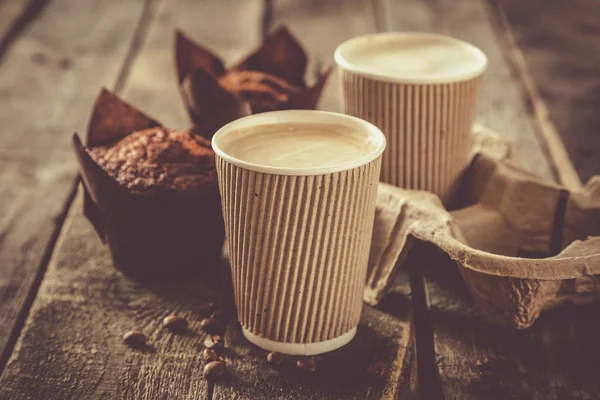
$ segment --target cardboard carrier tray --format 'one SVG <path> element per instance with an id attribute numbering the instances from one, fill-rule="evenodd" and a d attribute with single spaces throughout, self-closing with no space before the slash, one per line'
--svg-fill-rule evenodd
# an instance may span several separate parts
<path id="1" fill-rule="evenodd" d="M 463 278 L 480 310 L 489 320 L 500 325 L 521 328 L 531 327 L 542 311 L 558 306 L 566 302 L 586 303 L 598 300 L 600 296 L 600 176 L 594 176 L 582 190 L 573 193 L 560 186 L 546 182 L 520 167 L 512 157 L 512 145 L 489 134 L 476 131 L 473 158 L 462 179 L 456 208 L 451 211 L 446 210 L 437 196 L 427 192 L 407 190 L 380 183 L 375 226 L 364 300 L 371 305 L 377 305 L 384 297 L 398 271 L 403 267 L 409 251 L 422 251 L 423 246 L 413 246 L 418 241 L 429 242 L 443 252 L 457 264 Z"/>

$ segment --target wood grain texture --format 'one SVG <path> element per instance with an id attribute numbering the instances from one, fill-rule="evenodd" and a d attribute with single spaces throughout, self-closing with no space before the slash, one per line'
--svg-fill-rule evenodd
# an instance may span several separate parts
<path id="1" fill-rule="evenodd" d="M 202 399 L 207 391 L 207 382 L 201 377 L 204 363 L 201 359 L 204 335 L 199 328 L 202 315 L 196 311 L 203 302 L 214 299 L 214 292 L 196 280 L 184 283 L 141 285 L 125 277 L 113 267 L 108 253 L 98 239 L 92 227 L 82 214 L 82 192 L 71 209 L 55 255 L 49 267 L 15 351 L 0 380 L 0 398 L 13 400 L 30 399 Z M 149 348 L 135 351 L 123 343 L 122 335 L 132 329 L 142 330 L 148 338 Z M 190 328 L 182 334 L 173 334 L 162 326 L 162 318 L 173 313 L 186 318 Z"/>
<path id="2" fill-rule="evenodd" d="M 534 78 L 521 50 L 517 45 L 513 32 L 510 28 L 503 8 L 494 2 L 494 14 L 496 18 L 500 36 L 504 44 L 506 57 L 510 59 L 513 70 L 525 94 L 533 116 L 533 121 L 537 127 L 537 132 L 547 154 L 550 164 L 554 169 L 558 180 L 570 190 L 579 190 L 583 187 L 581 180 L 557 131 L 553 122 L 549 117 L 548 109 L 540 94 Z"/>
<path id="3" fill-rule="evenodd" d="M 96 4 L 71 0 L 56 0 L 46 6 L 39 16 L 7 50 L 0 65 L 0 124 L 3 128 L 0 132 L 0 180 L 3 184 L 0 190 L 0 347 L 0 365 L 4 365 L 13 343 L 15 328 L 21 324 L 33 295 L 50 253 L 47 249 L 55 241 L 57 229 L 63 222 L 65 203 L 71 194 L 76 173 L 75 161 L 71 153 L 68 137 L 73 131 L 83 129 L 93 100 L 102 85 L 111 86 L 116 80 L 135 28 L 131 21 L 140 16 L 145 5 L 143 1 L 126 2 L 111 0 Z M 65 20 L 65 14 L 76 13 L 78 17 Z"/>
<path id="4" fill-rule="evenodd" d="M 36 19 L 47 4 L 49 0 L 5 0 L 0 3 L 0 61 L 1 63 L 7 51 L 14 42 L 32 22 Z"/>
<path id="5" fill-rule="evenodd" d="M 268 365 L 265 358 L 267 353 L 246 342 L 237 326 L 229 331 L 226 341 L 237 352 L 229 361 L 235 366 L 231 381 L 224 385 L 215 387 L 214 399 L 240 398 L 247 399 L 314 399 L 381 399 L 414 398 L 416 389 L 416 382 L 413 353 L 411 342 L 411 307 L 409 297 L 410 290 L 406 277 L 401 277 L 387 300 L 377 309 L 364 305 L 356 339 L 344 348 L 318 357 L 321 372 L 312 377 L 300 374 L 294 367 L 295 359 L 288 360 L 282 369 L 276 369 Z M 351 37 L 377 30 L 371 2 L 364 0 L 343 1 L 339 0 L 283 0 L 272 2 L 273 7 L 268 13 L 268 30 L 286 24 L 308 52 L 309 57 L 308 80 L 315 76 L 322 66 L 333 62 L 333 53 L 338 44 Z M 340 111 L 337 83 L 337 71 L 330 78 L 318 108 L 331 111 Z M 367 364 L 376 360 L 384 361 L 389 372 L 380 381 L 367 378 L 365 372 Z"/>
<path id="6" fill-rule="evenodd" d="M 364 305 L 362 316 L 355 339 L 344 347 L 333 352 L 315 357 L 319 370 L 313 375 L 304 373 L 296 368 L 295 362 L 301 358 L 289 356 L 281 366 L 274 366 L 268 363 L 266 357 L 268 353 L 252 345 L 245 340 L 237 323 L 231 326 L 225 339 L 227 346 L 233 350 L 226 353 L 226 360 L 234 371 L 229 381 L 215 388 L 214 399 L 345 399 L 413 399 L 416 388 L 413 349 L 409 346 L 411 305 L 406 294 L 409 290 L 406 277 L 401 275 L 400 282 L 391 292 L 389 296 L 378 309 Z M 367 366 L 376 361 L 384 362 L 388 371 L 382 379 L 376 379 L 367 375 Z"/>
<path id="7" fill-rule="evenodd" d="M 14 399 L 43 398 L 54 399 L 87 398 L 174 399 L 207 397 L 208 387 L 201 374 L 204 363 L 200 362 L 203 336 L 197 334 L 201 315 L 194 313 L 195 305 L 202 301 L 204 292 L 197 282 L 181 285 L 140 286 L 114 271 L 109 257 L 90 225 L 81 215 L 81 198 L 71 208 L 71 226 L 64 230 L 20 339 L 0 381 L 0 398 Z M 44 121 L 22 121 L 40 124 L 50 121 L 54 138 L 47 138 L 39 131 L 23 133 L 23 143 L 41 143 L 36 155 L 43 155 L 44 147 L 56 150 L 51 160 L 64 159 L 63 185 L 72 184 L 75 170 L 73 154 L 67 148 L 70 132 L 77 128 L 83 128 L 94 97 L 102 85 L 121 87 L 127 100 L 133 99 L 143 110 L 155 113 L 155 117 L 177 122 L 177 126 L 188 126 L 187 118 L 176 118 L 184 114 L 172 68 L 172 44 L 176 25 L 193 35 L 230 30 L 230 36 L 216 34 L 208 44 L 236 56 L 251 49 L 259 37 L 261 1 L 247 2 L 238 15 L 222 13 L 234 4 L 217 0 L 201 2 L 181 1 L 140 3 L 137 12 L 143 20 L 138 26 L 130 25 L 133 3 L 111 2 L 79 11 L 80 24 L 55 34 L 45 52 L 65 46 L 80 55 L 82 65 L 78 67 L 79 58 L 73 56 L 71 64 L 59 61 L 60 66 L 75 70 L 66 83 L 54 74 L 37 78 L 41 83 L 60 85 L 67 92 L 64 97 L 55 98 L 56 122 L 49 117 Z M 39 234 L 40 213 L 63 204 L 64 195 L 51 169 L 34 172 L 49 181 L 43 185 L 30 177 L 31 196 L 25 198 L 29 207 L 45 195 L 47 203 L 39 204 L 40 212 L 25 219 L 15 211 L 10 216 Z M 173 311 L 189 319 L 193 333 L 179 338 L 167 333 L 160 326 L 163 317 Z M 148 335 L 153 347 L 149 352 L 133 352 L 120 342 L 123 333 L 132 328 L 142 329 Z M 48 10 L 52 24 L 59 24 L 58 13 L 63 16 L 69 4 L 58 3 Z M 21 174 L 11 179 L 22 182 L 24 173 L 34 174 L 18 165 L 1 173 Z M 14 198 L 24 195 L 22 185 L 7 193 Z M 18 59 L 8 64 L 14 77 L 19 64 Z M 255 20 L 244 20 L 252 9 L 251 4 L 255 7 Z M 88 27 L 92 18 L 93 35 L 87 35 L 82 27 Z M 7 147 L 2 156 L 13 156 L 13 148 Z M 39 167 L 41 161 L 29 156 L 28 161 Z M 61 145 L 64 137 L 64 147 L 50 146 L 51 140 Z M 33 58 L 45 64 L 48 56 Z M 76 35 L 82 42 L 65 39 Z M 33 108 L 32 99 L 22 104 Z M 11 283 L 17 289 L 22 279 Z M 21 254 L 10 247 L 10 255 Z M 47 91 L 62 92 L 50 86 Z M 115 50 L 113 43 L 123 45 Z M 70 88 L 70 81 L 79 84 Z M 14 90 L 25 86 L 21 82 Z"/>
<path id="8" fill-rule="evenodd" d="M 413 266 L 425 270 L 425 285 L 428 295 L 436 358 L 432 362 L 442 381 L 444 398 L 448 399 L 598 399 L 600 387 L 591 376 L 598 376 L 600 355 L 593 340 L 600 332 L 600 324 L 595 316 L 600 310 L 599 306 L 564 307 L 544 314 L 532 328 L 521 331 L 498 328 L 481 317 L 455 265 L 439 253 L 424 250 L 432 256 L 428 263 Z M 382 8 L 384 17 L 378 19 L 391 24 L 393 30 L 428 30 L 451 35 L 474 43 L 488 55 L 491 64 L 485 78 L 478 116 L 478 121 L 514 140 L 517 159 L 529 170 L 553 181 L 555 176 L 544 149 L 545 144 L 538 141 L 526 96 L 512 75 L 500 41 L 493 29 L 488 9 L 482 1 L 470 0 L 458 2 L 429 1 L 423 2 L 384 2 Z"/>
<path id="9" fill-rule="evenodd" d="M 492 2 L 505 18 L 505 22 L 519 51 L 517 55 L 527 67 L 525 74 L 529 75 L 531 90 L 538 95 L 531 99 L 533 108 L 538 107 L 542 124 L 550 125 L 547 129 L 555 128 L 557 135 L 549 132 L 550 137 L 556 136 L 555 142 L 562 140 L 566 149 L 566 160 L 558 153 L 557 170 L 562 168 L 569 158 L 584 182 L 595 174 L 600 173 L 600 136 L 597 132 L 600 128 L 600 116 L 597 111 L 600 106 L 598 91 L 600 87 L 600 72 L 597 67 L 600 63 L 600 3 L 582 0 L 571 1 L 563 0 L 550 2 L 534 1 L 522 2 L 510 0 Z"/>
<path id="10" fill-rule="evenodd" d="M 573 399 L 600 399 L 600 387 L 597 378 L 600 373 L 600 350 L 597 345 L 597 338 L 600 333 L 600 322 L 597 317 L 600 312 L 600 305 L 569 305 L 543 313 L 532 327 L 524 330 L 498 328 L 482 317 L 465 285 L 455 264 L 442 255 L 435 253 L 426 265 L 417 266 L 426 269 L 425 275 L 430 301 L 430 308 L 434 327 L 437 362 L 446 400 L 457 399 L 548 399 L 552 400 Z"/>
<path id="11" fill-rule="evenodd" d="M 40 393 L 49 398 L 197 398 L 205 396 L 207 385 L 199 376 L 198 347 L 202 337 L 179 338 L 167 334 L 158 326 L 163 315 L 175 311 L 189 318 L 193 328 L 197 328 L 199 315 L 192 309 L 201 296 L 193 297 L 197 287 L 193 282 L 183 287 L 144 287 L 129 281 L 113 270 L 107 254 L 80 213 L 80 199 L 73 206 L 70 225 L 64 232 L 14 354 L 0 382 L 0 398 L 30 398 Z M 216 19 L 215 15 L 223 15 L 222 1 L 202 2 L 204 8 L 196 7 L 190 2 L 159 2 L 146 40 L 138 40 L 137 57 L 130 59 L 133 73 L 122 85 L 124 97 L 159 119 L 181 127 L 187 125 L 173 76 L 165 57 L 171 48 L 172 30 L 176 25 L 203 42 L 224 53 L 228 62 L 244 53 L 260 39 L 246 18 L 250 8 L 227 13 L 240 21 Z M 286 393 L 291 382 L 297 384 L 295 391 L 309 398 L 324 392 L 331 398 L 345 398 L 338 393 L 371 394 L 369 398 L 392 398 L 410 391 L 410 353 L 408 349 L 410 312 L 407 301 L 408 288 L 401 286 L 396 297 L 391 298 L 388 312 L 372 310 L 366 311 L 359 339 L 353 348 L 323 364 L 338 366 L 336 385 L 308 386 L 294 369 L 271 381 L 270 393 Z M 243 398 L 261 397 L 262 391 L 256 391 L 255 374 L 273 374 L 263 368 L 264 351 L 257 358 L 245 352 L 261 352 L 243 340 L 235 324 L 228 336 L 228 355 L 241 354 L 229 360 L 232 367 L 230 386 L 218 387 L 214 396 L 226 394 Z M 133 353 L 120 342 L 122 333 L 133 327 L 145 330 L 154 346 L 154 353 Z M 365 376 L 366 363 L 379 359 L 386 361 L 390 371 L 383 380 L 370 382 Z M 341 385 L 349 367 L 357 383 L 349 388 Z M 232 34 L 232 26 L 239 30 Z"/>
<path id="12" fill-rule="evenodd" d="M 259 42 L 263 19 L 262 1 L 202 0 L 149 2 L 150 10 L 140 2 L 75 2 L 71 0 L 54 0 L 6 54 L 0 69 L 0 122 L 12 128 L 0 132 L 0 181 L 12 183 L 0 188 L 0 349 L 6 341 L 38 273 L 74 176 L 73 156 L 66 150 L 70 131 L 83 128 L 92 100 L 100 86 L 119 84 L 126 98 L 166 124 L 179 127 L 189 126 L 178 92 L 172 68 L 172 29 L 177 26 L 232 61 Z M 115 271 L 88 222 L 80 215 L 81 203 L 77 199 L 15 351 L 0 380 L 0 399 L 130 398 L 135 399 L 203 398 L 208 388 L 201 374 L 198 303 L 213 294 L 194 281 L 178 287 L 167 285 L 143 286 L 128 280 Z M 597 379 L 600 354 L 594 345 L 599 333 L 597 306 L 563 308 L 544 315 L 530 331 L 505 331 L 481 319 L 453 266 L 442 259 L 433 258 L 426 273 L 436 340 L 437 360 L 447 399 L 537 398 L 542 399 L 599 399 Z M 331 59 L 336 44 L 349 37 L 383 28 L 439 31 L 469 40 L 487 52 L 491 63 L 478 120 L 516 140 L 518 157 L 531 170 L 551 179 L 552 173 L 534 133 L 526 100 L 512 77 L 483 3 L 473 0 L 458 2 L 373 0 L 378 11 L 375 15 L 370 1 L 278 0 L 264 19 L 271 26 L 286 21 L 313 57 L 312 71 Z M 378 310 L 365 306 L 357 340 L 338 352 L 320 357 L 321 373 L 314 376 L 301 375 L 288 361 L 280 370 L 267 365 L 264 352 L 245 342 L 236 323 L 228 329 L 226 359 L 231 368 L 230 379 L 215 388 L 215 398 L 374 398 L 405 398 L 414 395 L 413 351 L 410 345 L 410 304 L 405 276 L 401 278 L 389 299 Z M 160 328 L 161 317 L 173 311 L 189 318 L 194 335 L 176 337 Z M 146 331 L 155 350 L 146 353 L 132 351 L 121 343 L 122 332 L 135 327 Z M 375 358 L 385 361 L 391 371 L 381 382 L 365 378 L 364 366 Z M 320 108 L 339 111 L 336 89 L 337 79 L 332 76 Z M 132 15 L 152 17 L 142 27 L 131 24 Z M 122 72 L 123 59 L 133 72 Z M 587 21 L 582 31 L 594 33 Z M 63 17 L 77 12 L 77 20 Z"/>
<path id="13" fill-rule="evenodd" d="M 5 0 L 0 3 L 0 44 L 6 40 L 10 40 L 11 38 L 7 36 L 15 27 L 19 20 L 25 12 L 30 4 L 28 0 Z"/>

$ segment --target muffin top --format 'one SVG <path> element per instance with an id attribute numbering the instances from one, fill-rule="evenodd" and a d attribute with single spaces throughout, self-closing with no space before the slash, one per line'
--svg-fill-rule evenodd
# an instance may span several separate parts
<path id="1" fill-rule="evenodd" d="M 120 140 L 111 144 L 87 149 L 90 155 L 104 170 L 118 181 L 121 186 L 125 187 L 133 192 L 147 194 L 169 191 L 192 193 L 199 192 L 205 185 L 216 183 L 215 158 L 209 141 L 187 130 L 183 131 L 156 127 L 132 133 Z"/>

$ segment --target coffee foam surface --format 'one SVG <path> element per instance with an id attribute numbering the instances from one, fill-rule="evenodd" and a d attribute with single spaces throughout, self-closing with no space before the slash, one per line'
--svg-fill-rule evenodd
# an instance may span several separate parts
<path id="1" fill-rule="evenodd" d="M 377 150 L 378 146 L 368 134 L 341 125 L 324 123 L 276 123 L 243 128 L 230 132 L 219 140 L 219 145 L 225 153 L 242 161 L 258 165 L 275 167 L 288 168 L 334 167 L 357 161 L 372 154 Z"/>
<path id="2" fill-rule="evenodd" d="M 355 69 L 370 74 L 386 78 L 412 81 L 435 82 L 442 80 L 459 79 L 476 75 L 485 68 L 487 62 L 485 56 L 481 51 L 467 43 L 451 38 L 436 35 L 404 34 L 393 34 L 389 35 L 376 35 L 359 38 L 350 41 L 340 47 L 339 56 Z"/>

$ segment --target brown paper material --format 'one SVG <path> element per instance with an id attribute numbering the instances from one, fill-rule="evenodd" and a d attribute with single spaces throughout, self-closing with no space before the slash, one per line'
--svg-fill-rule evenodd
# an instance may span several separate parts
<path id="1" fill-rule="evenodd" d="M 165 279 L 176 280 L 186 276 L 201 274 L 211 278 L 216 277 L 224 235 L 216 177 L 215 171 L 213 182 L 200 192 L 192 194 L 167 192 L 148 194 L 132 192 L 120 184 L 92 159 L 78 135 L 73 135 L 73 146 L 84 185 L 84 214 L 90 221 L 110 252 L 116 267 L 129 275 L 142 280 Z M 109 91 L 103 90 L 98 97 L 90 121 L 87 134 L 87 147 L 109 144 L 139 130 L 160 126 L 160 124 L 121 100 Z"/>
<path id="2" fill-rule="evenodd" d="M 92 147 L 105 145 L 120 140 L 132 132 L 154 127 L 161 126 L 161 124 L 130 105 L 122 101 L 111 92 L 102 88 L 96 99 L 87 129 L 86 142 L 87 146 Z M 124 203 L 128 193 L 125 189 L 90 157 L 76 132 L 72 142 L 75 153 L 82 171 L 81 176 L 84 183 L 84 215 L 90 220 L 103 242 L 105 241 L 105 235 L 104 222 L 102 216 L 110 202 Z"/>
<path id="3" fill-rule="evenodd" d="M 123 138 L 132 132 L 142 130 L 153 127 L 161 126 L 160 123 L 128 104 L 122 101 L 115 95 L 103 88 L 97 97 L 92 114 L 89 121 L 86 142 L 87 145 L 92 147 L 99 146 L 114 142 Z"/>
<path id="4" fill-rule="evenodd" d="M 380 182 L 378 189 L 374 228 L 369 259 L 369 265 L 364 296 L 364 301 L 375 306 L 386 294 L 400 269 L 396 267 L 397 263 L 401 263 L 408 253 L 412 243 L 407 242 L 407 237 L 404 233 L 407 207 L 405 199 L 398 195 L 396 187 Z"/>
<path id="5" fill-rule="evenodd" d="M 369 269 L 365 288 L 364 301 L 372 305 L 377 305 L 386 295 L 400 269 L 399 265 L 403 262 L 412 246 L 413 242 L 408 239 L 407 229 L 419 219 L 421 214 L 408 212 L 410 206 L 397 187 L 386 184 L 380 182 L 377 197 L 377 204 L 374 228 L 369 261 Z M 494 158 L 500 160 L 508 160 L 514 156 L 514 147 L 512 142 L 480 124 L 474 124 L 472 131 L 472 139 L 471 160 L 483 151 Z M 473 220 L 484 218 L 486 214 L 482 212 L 482 216 L 476 216 Z M 499 246 L 505 243 L 493 241 L 494 245 Z M 424 195 L 427 200 L 431 196 Z M 485 236 L 488 231 L 481 233 Z M 469 223 L 468 218 L 464 223 Z"/>
<path id="6" fill-rule="evenodd" d="M 477 154 L 484 152 L 485 154 L 498 160 L 502 160 L 513 159 L 515 155 L 514 145 L 513 141 L 505 136 L 501 135 L 478 123 L 475 123 L 472 128 L 472 145 L 470 159 L 472 159 Z"/>
<path id="7" fill-rule="evenodd" d="M 383 156 L 381 178 L 382 182 L 409 189 L 427 190 L 439 195 L 446 204 L 450 203 L 455 196 L 460 175 L 468 163 L 469 152 L 472 147 L 471 131 L 475 115 L 479 88 L 482 80 L 481 76 L 466 80 L 448 83 L 420 84 L 390 82 L 366 76 L 341 68 L 340 75 L 343 109 L 345 113 L 367 120 L 382 129 L 387 138 L 387 146 Z"/>
<path id="8" fill-rule="evenodd" d="M 293 343 L 315 343 L 337 338 L 355 328 L 359 321 L 362 307 L 362 297 L 372 231 L 380 158 L 362 166 L 350 170 L 322 175 L 297 176 L 268 174 L 247 170 L 234 165 L 217 156 L 217 167 L 227 234 L 236 306 L 241 325 L 255 335 L 278 342 Z"/>
<path id="9" fill-rule="evenodd" d="M 396 241 L 405 243 L 399 252 L 399 260 L 394 268 L 400 268 L 412 241 L 416 239 L 433 243 L 455 261 L 476 302 L 486 317 L 499 324 L 522 328 L 530 326 L 543 310 L 557 306 L 567 301 L 579 303 L 597 299 L 600 295 L 600 178 L 594 177 L 581 192 L 570 193 L 560 186 L 546 183 L 507 160 L 498 160 L 480 153 L 473 161 L 466 174 L 462 193 L 463 207 L 451 213 L 445 210 L 438 197 L 430 193 L 407 190 L 380 185 L 377 210 L 389 209 L 392 203 L 400 201 L 403 209 L 397 222 Z M 395 272 L 393 268 L 377 280 L 367 282 L 365 301 L 374 305 L 382 298 L 391 281 L 388 277 Z M 382 202 L 382 198 L 391 196 L 393 191 L 398 200 Z M 382 265 L 372 264 L 368 276 L 376 276 L 374 269 Z"/>
<path id="10" fill-rule="evenodd" d="M 594 177 L 581 192 L 570 193 L 558 186 L 545 183 L 508 160 L 512 155 L 512 147 L 508 141 L 499 142 L 486 128 L 478 127 L 475 139 L 476 147 L 494 155 L 479 155 L 465 174 L 462 195 L 463 207 L 449 214 L 435 196 L 422 192 L 406 191 L 381 184 L 378 195 L 378 216 L 388 210 L 390 221 L 375 220 L 374 241 L 378 231 L 388 232 L 380 237 L 383 242 L 373 245 L 368 277 L 377 277 L 367 281 L 364 300 L 373 305 L 382 299 L 393 278 L 393 274 L 400 268 L 414 238 L 429 241 L 437 245 L 456 261 L 477 302 L 488 317 L 501 324 L 519 327 L 530 326 L 542 310 L 556 306 L 566 301 L 585 302 L 597 298 L 599 291 L 596 274 L 600 274 L 600 239 L 587 237 L 600 235 L 600 177 Z M 387 263 L 373 262 L 382 247 L 389 246 L 393 237 L 401 245 L 396 264 L 393 258 Z M 395 234 L 387 237 L 393 223 L 393 215 L 399 213 L 400 217 L 396 223 Z M 403 212 L 397 212 L 399 201 Z"/>
<path id="11" fill-rule="evenodd" d="M 176 33 L 175 60 L 181 96 L 198 133 L 210 139 L 217 129 L 231 121 L 251 113 L 287 109 L 314 109 L 317 103 L 332 68 L 327 68 L 320 73 L 315 84 L 309 87 L 305 82 L 304 77 L 307 65 L 307 55 L 298 42 L 284 26 L 268 35 L 261 46 L 249 55 L 226 70 L 222 61 L 211 51 L 196 43 L 180 31 Z"/>

